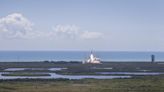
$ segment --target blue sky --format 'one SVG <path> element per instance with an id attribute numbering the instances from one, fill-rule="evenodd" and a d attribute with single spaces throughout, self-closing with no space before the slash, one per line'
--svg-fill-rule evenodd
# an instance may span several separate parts
<path id="1" fill-rule="evenodd" d="M 0 0 L 0 50 L 94 50 L 117 51 L 164 51 L 164 2 L 163 0 Z"/>

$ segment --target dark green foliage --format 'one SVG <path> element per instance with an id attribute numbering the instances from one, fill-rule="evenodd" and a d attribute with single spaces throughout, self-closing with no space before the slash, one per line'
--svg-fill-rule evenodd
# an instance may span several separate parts
<path id="1" fill-rule="evenodd" d="M 6 80 L 0 81 L 0 92 L 164 92 L 164 76 L 148 76 L 146 77 L 142 77 L 131 79 L 117 79 L 105 80 L 87 79 L 77 80 L 59 79 L 48 79 L 44 80 L 38 79 L 28 79 Z"/>

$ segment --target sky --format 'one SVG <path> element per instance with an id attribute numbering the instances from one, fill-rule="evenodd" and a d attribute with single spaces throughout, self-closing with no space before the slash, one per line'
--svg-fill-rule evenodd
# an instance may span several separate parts
<path id="1" fill-rule="evenodd" d="M 88 51 L 92 50 L 101 51 L 164 51 L 164 0 L 0 0 L 0 50 L 48 50 L 52 51 L 59 50 Z"/>

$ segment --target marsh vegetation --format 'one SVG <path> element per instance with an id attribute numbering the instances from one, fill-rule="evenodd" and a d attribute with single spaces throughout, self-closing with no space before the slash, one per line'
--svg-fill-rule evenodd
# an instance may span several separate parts
<path id="1" fill-rule="evenodd" d="M 130 79 L 119 79 L 103 80 L 91 79 L 73 80 L 64 79 L 48 80 L 35 80 L 37 79 L 29 80 L 30 79 L 22 80 L 14 80 L 2 81 L 1 79 L 0 86 L 0 92 L 164 92 L 164 77 L 162 76 L 151 76 L 147 77 L 143 77 Z"/>
<path id="2" fill-rule="evenodd" d="M 0 92 L 164 92 L 164 76 L 162 73 L 161 75 L 157 75 L 153 76 L 152 75 L 142 76 L 134 76 L 131 78 L 126 79 L 122 78 L 112 79 L 82 79 L 78 80 L 64 79 L 9 79 L 5 80 L 1 79 L 0 82 Z M 94 75 L 99 76 L 95 73 L 97 72 L 134 72 L 141 73 L 143 72 L 147 73 L 156 72 L 163 73 L 164 71 L 164 64 L 159 62 L 160 63 L 140 62 L 110 62 L 108 63 L 106 62 L 102 64 L 82 64 L 78 62 L 7 62 L 1 62 L 0 65 L 0 69 L 3 73 L 6 69 L 10 70 L 6 71 L 11 73 L 10 74 L 4 76 L 33 76 L 33 74 L 42 74 L 42 72 L 47 73 L 67 74 L 70 75 Z M 11 70 L 8 68 L 30 68 L 17 71 L 13 71 Z M 63 69 L 55 71 L 50 70 L 50 68 L 63 68 Z M 29 69 L 32 68 L 34 69 Z M 41 76 L 43 75 L 38 75 Z M 108 76 L 110 75 L 105 75 Z"/>

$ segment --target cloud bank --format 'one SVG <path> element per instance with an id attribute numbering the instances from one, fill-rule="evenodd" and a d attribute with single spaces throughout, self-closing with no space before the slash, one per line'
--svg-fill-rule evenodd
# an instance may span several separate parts
<path id="1" fill-rule="evenodd" d="M 80 27 L 79 27 L 75 25 L 58 25 L 54 27 L 53 26 L 53 30 L 56 35 L 60 37 L 66 38 L 79 39 L 94 39 L 101 38 L 105 35 L 104 34 L 100 32 L 96 32 L 92 31 L 94 32 L 82 30 L 81 31 Z"/>
<path id="2" fill-rule="evenodd" d="M 27 39 L 43 37 L 41 38 L 51 38 L 56 39 L 60 38 L 65 39 L 94 39 L 101 38 L 103 37 L 103 33 L 91 31 L 87 31 L 80 29 L 81 28 L 75 25 L 57 25 L 53 27 L 51 31 L 46 31 L 48 30 L 42 31 L 34 30 L 34 26 L 33 22 L 32 22 L 27 18 L 20 13 L 14 13 L 9 15 L 8 15 L 4 17 L 0 18 L 0 37 L 7 38 L 23 38 Z"/>
<path id="3" fill-rule="evenodd" d="M 0 19 L 0 36 L 6 37 L 9 38 L 25 38 L 23 37 L 27 36 L 27 34 L 31 34 L 33 30 L 33 23 L 31 22 L 21 14 L 19 13 L 15 13 L 11 14 L 5 17 L 1 18 Z"/>

